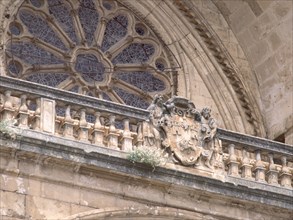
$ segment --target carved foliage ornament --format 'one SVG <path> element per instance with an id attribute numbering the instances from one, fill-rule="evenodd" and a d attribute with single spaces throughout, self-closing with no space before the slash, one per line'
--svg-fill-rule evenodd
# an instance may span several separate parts
<path id="1" fill-rule="evenodd" d="M 150 112 L 150 120 L 149 127 L 144 125 L 144 131 L 148 128 L 148 132 L 144 132 L 144 143 L 146 145 L 159 148 L 163 146 L 165 148 L 171 151 L 175 161 L 179 162 L 184 165 L 191 166 L 191 165 L 202 166 L 209 168 L 212 168 L 217 165 L 221 166 L 219 163 L 221 155 L 222 149 L 220 140 L 217 138 L 216 133 L 217 127 L 216 122 L 210 115 L 211 110 L 209 108 L 205 108 L 199 111 L 192 102 L 182 97 L 175 96 L 163 103 L 162 97 L 158 95 L 148 109 Z"/>

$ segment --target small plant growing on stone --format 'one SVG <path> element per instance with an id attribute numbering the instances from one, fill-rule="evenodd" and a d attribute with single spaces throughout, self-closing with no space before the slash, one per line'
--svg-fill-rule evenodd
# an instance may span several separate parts
<path id="1" fill-rule="evenodd" d="M 131 162 L 136 163 L 134 162 L 142 163 L 148 165 L 149 165 L 154 169 L 158 166 L 163 164 L 166 163 L 166 158 L 164 155 L 163 150 L 153 147 L 154 148 L 143 146 L 145 147 L 138 148 L 131 152 L 129 154 L 127 157 Z"/>
<path id="2" fill-rule="evenodd" d="M 11 120 L 3 120 L 1 121 L 0 122 L 0 136 L 3 136 L 5 138 L 11 139 L 15 138 L 15 132 L 13 128 L 12 129 L 12 125 L 15 123 Z"/>

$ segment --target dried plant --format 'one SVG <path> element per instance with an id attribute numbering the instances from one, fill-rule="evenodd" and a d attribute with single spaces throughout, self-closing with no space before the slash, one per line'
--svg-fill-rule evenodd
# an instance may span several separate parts
<path id="1" fill-rule="evenodd" d="M 149 147 L 143 146 L 145 147 L 138 148 L 128 154 L 127 159 L 128 159 L 134 163 L 136 162 L 145 164 L 149 165 L 154 168 L 158 166 L 166 163 L 166 156 L 164 156 L 164 151 L 161 149 L 160 149 L 153 147 Z"/>
<path id="2" fill-rule="evenodd" d="M 16 133 L 12 127 L 14 124 L 14 120 L 4 120 L 0 121 L 0 136 L 3 136 L 5 138 L 11 139 L 15 138 L 15 135 Z"/>

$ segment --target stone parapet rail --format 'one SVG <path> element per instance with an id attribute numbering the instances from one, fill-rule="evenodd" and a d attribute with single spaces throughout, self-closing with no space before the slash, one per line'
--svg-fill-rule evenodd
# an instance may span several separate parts
<path id="1" fill-rule="evenodd" d="M 54 137 L 66 139 L 65 143 L 73 147 L 72 142 L 84 143 L 79 146 L 89 146 L 97 148 L 107 148 L 114 152 L 119 151 L 127 153 L 146 146 L 150 135 L 157 136 L 156 132 L 148 134 L 153 125 L 149 125 L 152 120 L 152 111 L 136 108 L 56 89 L 41 85 L 7 77 L 0 76 L 0 121 L 10 121 L 17 129 L 35 132 L 39 135 L 44 134 Z M 181 155 L 174 157 L 178 151 L 174 150 L 166 164 L 162 166 L 212 178 L 254 188 L 261 188 L 266 191 L 273 191 L 277 188 L 292 189 L 293 157 L 293 147 L 280 143 L 218 128 L 215 137 L 220 147 L 216 150 L 201 150 L 202 146 L 193 149 L 199 149 L 198 154 L 192 160 Z M 167 144 L 159 138 L 159 146 L 166 149 Z M 199 163 L 197 161 L 208 157 L 211 163 Z M 197 112 L 191 113 L 196 116 Z M 172 149 L 172 142 L 169 147 Z"/>

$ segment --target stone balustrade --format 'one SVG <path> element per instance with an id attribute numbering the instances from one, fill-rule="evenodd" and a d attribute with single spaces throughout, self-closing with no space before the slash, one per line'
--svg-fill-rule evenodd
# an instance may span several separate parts
<path id="1" fill-rule="evenodd" d="M 292 188 L 293 160 L 293 147 L 291 146 L 264 139 L 225 130 L 216 127 L 214 119 L 209 116 L 210 111 L 206 109 L 198 111 L 193 104 L 184 98 L 173 98 L 163 103 L 157 97 L 148 110 L 139 109 L 60 90 L 28 82 L 0 76 L 0 121 L 10 121 L 16 126 L 22 129 L 28 129 L 101 147 L 127 152 L 133 151 L 138 148 L 149 147 L 156 149 L 169 149 L 169 162 L 177 166 L 186 167 L 187 171 L 191 169 L 202 171 L 199 173 L 210 173 L 212 177 L 221 176 L 229 181 L 239 179 L 250 182 L 264 184 L 276 187 Z M 164 137 L 160 136 L 163 129 L 165 133 Z M 178 133 L 182 138 L 178 141 Z"/>

